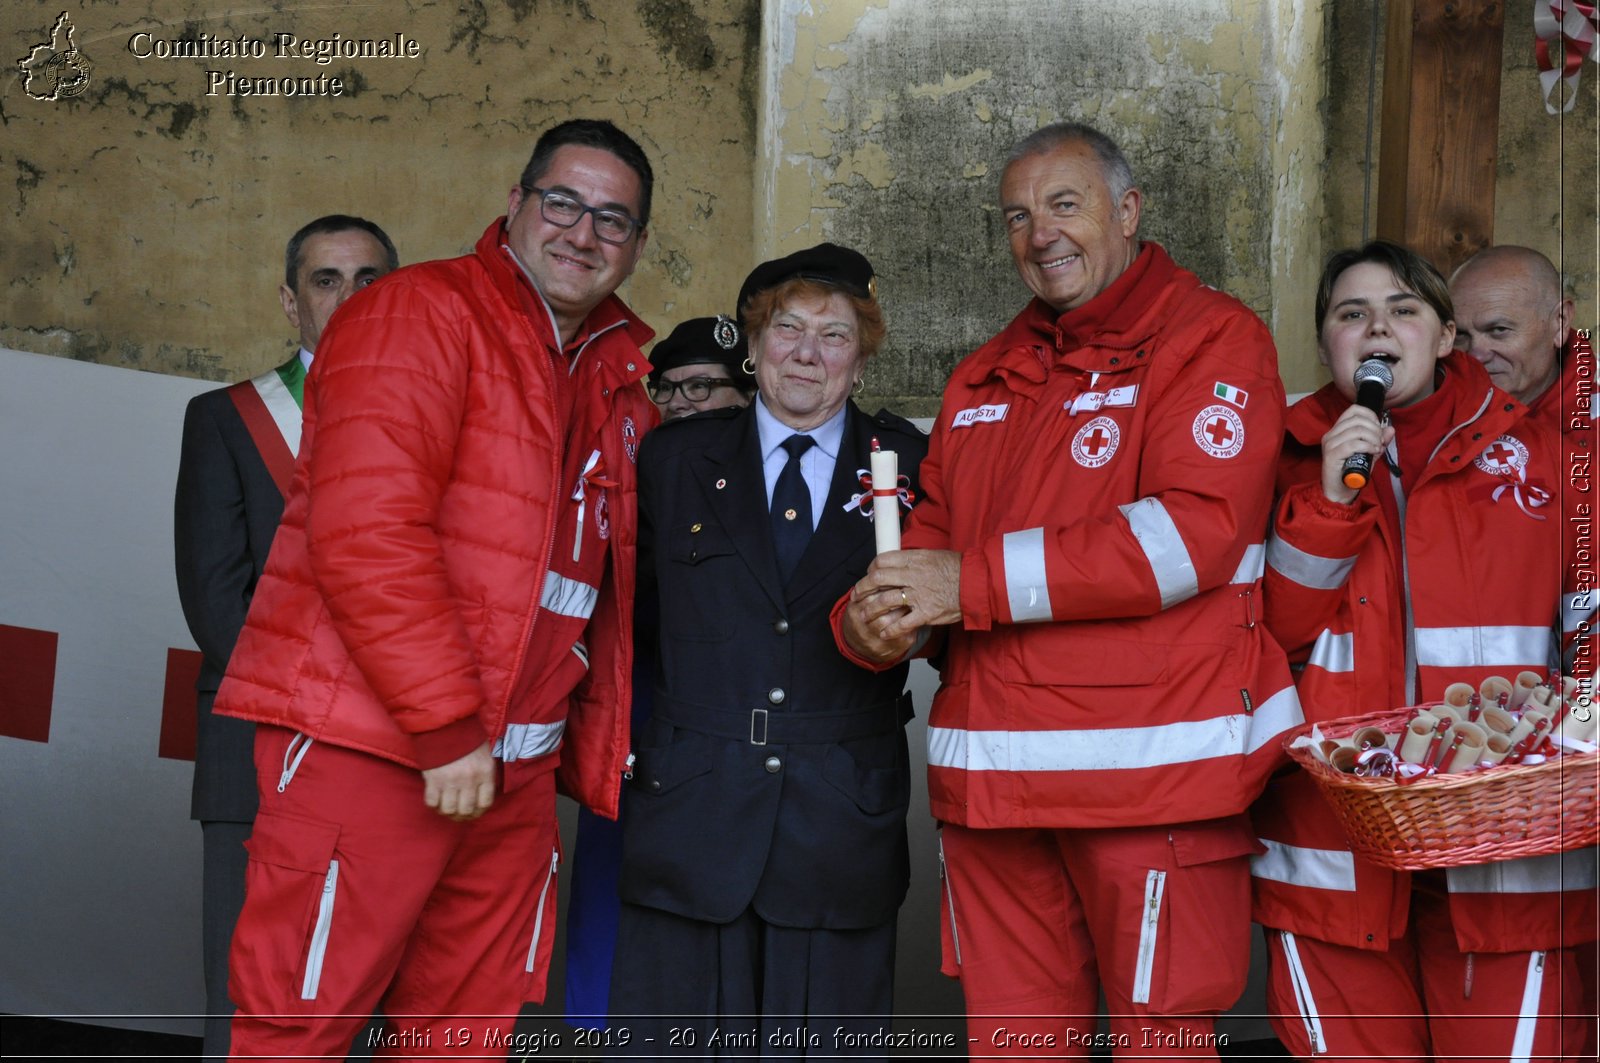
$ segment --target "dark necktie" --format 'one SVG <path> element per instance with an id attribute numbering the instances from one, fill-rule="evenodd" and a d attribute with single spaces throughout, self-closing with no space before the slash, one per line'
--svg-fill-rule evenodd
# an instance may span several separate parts
<path id="1" fill-rule="evenodd" d="M 772 498 L 771 517 L 777 560 L 782 581 L 786 585 L 806 547 L 812 532 L 812 512 L 810 490 L 801 472 L 801 455 L 816 442 L 809 436 L 798 434 L 789 437 L 780 445 L 789 453 L 789 459 L 776 482 Z"/>

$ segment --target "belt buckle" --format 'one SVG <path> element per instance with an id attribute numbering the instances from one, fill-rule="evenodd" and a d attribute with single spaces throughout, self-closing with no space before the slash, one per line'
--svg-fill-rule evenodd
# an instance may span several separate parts
<path id="1" fill-rule="evenodd" d="M 750 744 L 761 746 L 767 745 L 768 719 L 769 713 L 767 709 L 757 708 L 751 711 Z"/>

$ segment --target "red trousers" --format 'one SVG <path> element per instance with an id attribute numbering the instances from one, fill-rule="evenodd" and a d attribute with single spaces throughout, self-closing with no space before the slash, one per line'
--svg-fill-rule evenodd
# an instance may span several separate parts
<path id="1" fill-rule="evenodd" d="M 1460 1061 L 1471 1060 L 1577 1060 L 1582 1058 L 1588 1023 L 1583 1017 L 1581 981 L 1573 949 L 1533 952 L 1463 954 L 1458 949 L 1445 893 L 1414 882 L 1407 931 L 1384 951 L 1362 950 L 1268 929 L 1269 974 L 1268 1001 L 1274 1031 L 1293 1055 L 1320 1060 Z"/>
<path id="2" fill-rule="evenodd" d="M 282 728 L 260 727 L 255 748 L 262 803 L 250 841 L 245 903 L 233 938 L 229 983 L 236 1006 L 231 1048 L 234 1057 L 289 1059 L 345 1056 L 352 1040 L 380 1005 L 389 1022 L 374 1046 L 377 1058 L 497 1055 L 525 1001 L 542 999 L 554 934 L 558 851 L 553 773 L 541 773 L 510 793 L 500 793 L 488 812 L 474 822 L 455 823 L 424 806 L 421 773 L 380 758 L 330 745 L 314 744 L 295 762 L 305 740 Z"/>
<path id="3" fill-rule="evenodd" d="M 970 829 L 945 824 L 940 841 L 945 877 L 944 973 L 960 978 L 973 1057 L 1038 1055 L 1080 1058 L 1109 1047 L 1116 1056 L 1218 1057 L 1214 1018 L 1238 999 L 1246 983 L 1250 953 L 1248 855 L 1257 845 L 1243 816 L 1168 827 L 1105 829 Z M 1104 990 L 1111 1032 L 1098 1034 L 1098 995 Z"/>

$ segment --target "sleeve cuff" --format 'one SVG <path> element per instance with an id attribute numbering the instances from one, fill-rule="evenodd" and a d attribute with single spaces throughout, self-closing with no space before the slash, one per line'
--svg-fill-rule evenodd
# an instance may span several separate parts
<path id="1" fill-rule="evenodd" d="M 830 624 L 836 646 L 843 657 L 858 667 L 874 672 L 886 671 L 902 663 L 905 658 L 887 662 L 876 662 L 863 657 L 854 651 L 845 638 L 842 631 L 843 614 L 850 601 L 850 593 L 848 589 L 835 604 L 830 613 Z M 908 657 L 914 655 L 915 650 Z"/>
<path id="2" fill-rule="evenodd" d="M 989 597 L 990 568 L 984 549 L 980 546 L 963 552 L 961 565 L 959 594 L 962 617 L 961 624 L 965 630 L 987 631 L 995 624 Z"/>
<path id="3" fill-rule="evenodd" d="M 457 760 L 483 745 L 488 738 L 477 715 L 473 715 L 453 722 L 439 729 L 411 735 L 419 768 L 425 770 L 442 766 Z"/>

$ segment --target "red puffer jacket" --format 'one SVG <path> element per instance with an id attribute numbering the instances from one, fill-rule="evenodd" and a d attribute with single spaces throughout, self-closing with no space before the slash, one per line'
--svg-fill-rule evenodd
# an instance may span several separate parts
<path id="1" fill-rule="evenodd" d="M 961 551 L 961 623 L 950 628 L 929 728 L 929 791 L 935 817 L 971 827 L 1106 827 L 1182 823 L 1241 813 L 1283 757 L 1279 736 L 1302 719 L 1283 653 L 1259 623 L 1258 590 L 1285 404 L 1272 340 L 1249 309 L 1176 266 L 1160 246 L 1146 243 L 1133 267 L 1093 302 L 1060 316 L 1037 300 L 1003 331 L 956 367 L 921 471 L 926 499 L 911 514 L 903 545 Z"/>
<path id="2" fill-rule="evenodd" d="M 294 728 L 314 738 L 421 768 L 447 764 L 503 732 L 518 677 L 539 645 L 540 602 L 562 498 L 562 439 L 551 357 L 562 358 L 552 319 L 504 244 L 503 219 L 490 226 L 469 256 L 401 269 L 349 300 L 323 335 L 306 395 L 303 446 L 280 529 L 216 704 L 217 713 Z M 612 296 L 584 323 L 574 401 L 606 403 L 597 436 L 572 445 L 599 448 L 617 483 L 611 490 L 611 561 L 588 629 L 590 671 L 566 706 L 567 721 L 561 771 L 566 788 L 599 812 L 614 816 L 627 744 L 636 535 L 636 443 L 658 416 L 638 382 L 649 368 L 638 347 L 653 333 Z"/>
<path id="3" fill-rule="evenodd" d="M 1426 459 L 1401 507 L 1403 529 L 1392 528 L 1379 502 L 1377 481 L 1348 506 L 1327 502 L 1320 487 L 1321 439 L 1348 404 L 1329 384 L 1291 409 L 1279 480 L 1282 496 L 1267 554 L 1266 624 L 1303 669 L 1298 684 L 1307 720 L 1325 720 L 1442 699 L 1446 684 L 1548 669 L 1553 659 L 1562 578 L 1559 444 L 1553 423 L 1534 419 L 1511 397 L 1493 387 L 1483 367 L 1465 354 L 1449 354 L 1438 399 L 1449 402 L 1448 431 L 1429 455 L 1398 455 L 1401 463 Z M 1392 872 L 1355 856 L 1327 805 L 1305 773 L 1295 770 L 1275 778 L 1253 812 L 1266 852 L 1254 860 L 1255 919 L 1266 926 L 1351 947 L 1382 950 L 1404 930 L 1410 898 L 1410 875 Z M 1457 942 L 1463 951 L 1523 951 L 1593 940 L 1595 932 L 1595 851 L 1591 850 L 1449 869 L 1446 875 Z"/>

